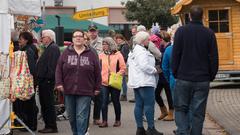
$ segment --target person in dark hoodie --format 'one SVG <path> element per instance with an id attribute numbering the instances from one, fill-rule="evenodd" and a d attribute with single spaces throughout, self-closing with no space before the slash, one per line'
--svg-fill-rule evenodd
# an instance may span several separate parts
<path id="1" fill-rule="evenodd" d="M 202 20 L 203 18 L 203 9 L 199 6 L 192 6 L 190 9 L 190 18 L 191 22 L 185 26 L 179 27 L 175 34 L 174 39 L 174 44 L 172 52 L 172 68 L 173 74 L 176 80 L 174 91 L 174 97 L 175 119 L 176 124 L 177 128 L 176 134 L 179 135 L 202 135 L 202 131 L 205 115 L 207 101 L 209 90 L 210 81 L 213 81 L 218 70 L 218 54 L 217 43 L 215 35 L 213 31 L 203 26 Z M 189 118 L 189 111 L 191 114 L 191 118 Z"/>
<path id="2" fill-rule="evenodd" d="M 36 131 L 37 129 L 37 117 L 38 109 L 36 105 L 35 95 L 28 100 L 24 101 L 17 99 L 14 103 L 13 107 L 15 112 L 32 131 Z M 26 51 L 28 66 L 29 66 L 30 74 L 33 75 L 34 80 L 35 80 L 36 76 L 36 64 L 38 57 L 37 53 L 38 55 L 37 49 L 35 45 L 33 45 L 33 37 L 32 33 L 28 32 L 21 32 L 19 36 L 18 42 L 20 51 Z M 21 129 L 21 131 L 28 131 L 25 129 Z M 36 85 L 36 81 L 34 81 L 34 85 L 35 87 Z"/>
<path id="3" fill-rule="evenodd" d="M 98 57 L 94 51 L 89 46 L 85 45 L 84 36 L 84 32 L 81 30 L 74 30 L 72 37 L 73 45 L 69 46 L 62 54 L 59 59 L 56 70 L 56 89 L 63 92 L 65 96 L 65 105 L 69 119 L 73 135 L 84 135 L 87 130 L 88 125 L 89 121 L 90 105 L 91 99 L 94 95 L 98 95 L 100 93 L 101 79 L 101 70 L 99 61 Z"/>
<path id="4" fill-rule="evenodd" d="M 54 95 L 55 75 L 55 71 L 57 63 L 57 61 L 60 55 L 60 51 L 58 46 L 55 43 L 55 32 L 49 29 L 47 30 L 43 30 L 42 33 L 41 41 L 43 44 L 45 48 L 43 53 L 39 59 L 37 63 L 37 74 L 39 89 L 39 96 L 41 108 L 41 111 L 45 125 L 46 126 L 42 129 L 37 132 L 44 133 L 54 133 L 58 132 L 57 128 L 56 119 L 56 114 L 54 106 Z"/>

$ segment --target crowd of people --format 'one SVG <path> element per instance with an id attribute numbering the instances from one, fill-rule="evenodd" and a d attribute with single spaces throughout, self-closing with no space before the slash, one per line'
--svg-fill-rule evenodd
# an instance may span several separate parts
<path id="1" fill-rule="evenodd" d="M 72 33 L 72 43 L 61 53 L 56 43 L 54 30 L 43 30 L 41 34 L 41 42 L 44 46 L 44 51 L 39 57 L 38 52 L 31 33 L 27 32 L 20 33 L 18 41 L 19 49 L 27 52 L 29 68 L 31 73 L 34 77 L 34 86 L 38 89 L 41 108 L 41 112 L 45 127 L 37 132 L 44 133 L 54 133 L 58 132 L 56 121 L 56 114 L 54 106 L 54 89 L 64 94 L 64 102 L 71 127 L 73 135 L 84 135 L 88 129 L 91 105 L 91 101 L 94 101 L 93 110 L 93 124 L 103 128 L 108 128 L 108 106 L 109 102 L 113 103 L 115 118 L 114 127 L 120 127 L 122 122 L 121 119 L 121 101 L 127 101 L 127 89 L 133 89 L 135 98 L 130 100 L 135 103 L 134 113 L 137 130 L 135 135 L 164 135 L 156 129 L 154 124 L 155 100 L 159 107 L 161 114 L 159 114 L 158 120 L 172 121 L 175 119 L 177 129 L 173 132 L 178 135 L 201 135 L 205 114 L 206 105 L 209 88 L 209 82 L 213 80 L 218 70 L 218 58 L 216 38 L 213 32 L 202 25 L 202 21 L 203 12 L 201 7 L 195 6 L 191 8 L 190 15 L 191 22 L 188 24 L 172 31 L 170 33 L 154 25 L 149 31 L 142 25 L 132 27 L 132 36 L 128 42 L 122 34 L 112 34 L 103 38 L 99 37 L 98 28 L 94 25 L 88 26 L 88 31 L 76 30 Z M 31 130 L 37 131 L 37 116 L 38 110 L 34 95 L 30 100 L 24 101 L 18 100 L 14 102 L 14 107 L 15 111 Z M 109 85 L 110 74 L 113 72 L 122 76 L 122 89 L 120 90 Z M 161 96 L 163 89 L 166 94 L 168 107 L 165 105 Z M 143 119 L 146 119 L 147 125 L 147 131 L 143 125 Z"/>

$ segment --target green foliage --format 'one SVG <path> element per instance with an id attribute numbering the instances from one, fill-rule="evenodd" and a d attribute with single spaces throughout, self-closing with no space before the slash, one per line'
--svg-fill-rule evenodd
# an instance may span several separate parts
<path id="1" fill-rule="evenodd" d="M 127 10 L 125 13 L 125 17 L 126 17 L 128 21 L 137 21 L 141 24 L 149 28 L 153 25 L 151 24 L 157 22 L 161 25 L 159 26 L 171 26 L 171 25 L 176 23 L 177 22 L 177 18 L 171 15 L 170 8 L 174 6 L 175 4 L 175 0 L 130 0 L 132 1 L 127 1 L 125 4 L 125 6 Z"/>

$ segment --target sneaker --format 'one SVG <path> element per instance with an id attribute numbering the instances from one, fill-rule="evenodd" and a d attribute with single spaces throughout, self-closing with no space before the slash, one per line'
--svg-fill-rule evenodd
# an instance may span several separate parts
<path id="1" fill-rule="evenodd" d="M 143 122 L 147 122 L 147 120 L 144 114 L 143 118 Z"/>
<path id="2" fill-rule="evenodd" d="M 162 135 L 164 134 L 158 131 L 154 128 L 148 128 L 146 132 L 146 135 Z"/>

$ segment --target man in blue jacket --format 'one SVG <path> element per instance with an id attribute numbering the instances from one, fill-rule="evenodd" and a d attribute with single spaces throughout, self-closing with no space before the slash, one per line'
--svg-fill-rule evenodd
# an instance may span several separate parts
<path id="1" fill-rule="evenodd" d="M 210 81 L 213 81 L 218 70 L 218 55 L 217 44 L 215 35 L 213 31 L 203 26 L 202 21 L 203 13 L 203 9 L 198 6 L 192 6 L 190 10 L 190 16 L 191 22 L 188 24 L 179 28 L 175 33 L 174 44 L 172 54 L 172 66 L 173 74 L 176 79 L 175 91 L 174 98 L 175 116 L 175 120 L 177 127 L 176 135 L 202 135 L 203 122 L 205 117 L 206 105 L 209 91 L 209 87 Z M 192 115 L 190 119 L 188 114 L 190 111 Z"/>

